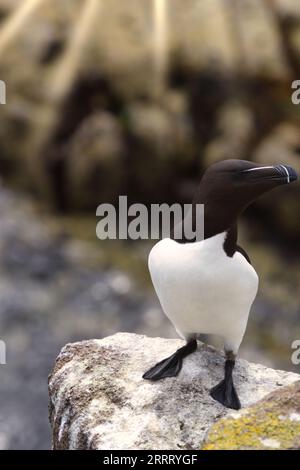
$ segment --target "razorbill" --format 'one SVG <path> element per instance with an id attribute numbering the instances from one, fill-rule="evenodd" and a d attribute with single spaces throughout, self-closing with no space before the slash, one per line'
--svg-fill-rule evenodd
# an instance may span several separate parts
<path id="1" fill-rule="evenodd" d="M 177 375 L 181 369 L 183 359 L 196 350 L 198 334 L 211 334 L 218 335 L 224 340 L 225 360 L 225 378 L 210 391 L 210 395 L 225 406 L 234 409 L 239 409 L 241 405 L 234 386 L 232 374 L 237 354 L 246 329 L 250 308 L 256 296 L 258 287 L 258 277 L 247 254 L 237 243 L 237 218 L 257 197 L 280 185 L 290 183 L 298 179 L 294 169 L 286 165 L 271 165 L 267 166 L 243 160 L 226 160 L 214 164 L 207 169 L 202 178 L 193 202 L 193 209 L 198 204 L 204 204 L 204 240 L 194 242 L 176 241 L 171 238 L 162 239 L 151 250 L 148 261 L 152 281 L 164 312 L 175 327 L 178 334 L 186 340 L 186 344 L 169 357 L 158 363 L 143 375 L 143 379 L 156 380 Z"/>

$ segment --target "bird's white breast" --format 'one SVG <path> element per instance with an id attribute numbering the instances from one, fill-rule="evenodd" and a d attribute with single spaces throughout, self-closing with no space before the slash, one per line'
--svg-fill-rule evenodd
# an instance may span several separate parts
<path id="1" fill-rule="evenodd" d="M 228 347 L 237 350 L 241 341 L 247 324 L 249 311 L 257 292 L 258 284 L 258 278 L 254 269 L 240 253 L 236 252 L 233 257 L 228 257 L 223 248 L 226 233 L 222 233 L 208 239 L 194 243 L 181 244 L 171 239 L 163 239 L 154 246 L 149 255 L 149 268 L 152 280 L 164 312 L 172 322 L 180 335 L 184 337 L 198 333 L 216 334 L 223 337 Z"/>

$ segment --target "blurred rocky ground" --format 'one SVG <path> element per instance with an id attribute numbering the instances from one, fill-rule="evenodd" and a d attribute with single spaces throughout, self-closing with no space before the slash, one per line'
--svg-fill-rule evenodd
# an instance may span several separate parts
<path id="1" fill-rule="evenodd" d="M 95 261 L 101 253 L 101 247 L 97 250 L 92 249 L 89 244 L 71 239 L 58 228 L 56 224 L 37 212 L 27 199 L 0 188 L 0 304 L 1 308 L 0 323 L 0 336 L 7 346 L 7 364 L 0 367 L 0 395 L 1 399 L 0 420 L 0 448 L 50 448 L 47 395 L 47 376 L 61 347 L 68 342 L 85 338 L 102 337 L 115 332 L 126 330 L 142 332 L 151 330 L 154 335 L 164 334 L 172 336 L 171 328 L 163 317 L 152 295 L 138 288 L 128 274 L 113 267 L 99 267 Z"/>
<path id="2" fill-rule="evenodd" d="M 292 81 L 300 78 L 300 6 L 298 0 L 175 0 L 154 2 L 149 0 L 85 0 L 0 0 L 0 78 L 7 83 L 7 104 L 0 107 L 0 173 L 5 184 L 0 191 L 0 336 L 8 344 L 8 365 L 1 367 L 0 448 L 48 448 L 50 442 L 47 413 L 47 377 L 58 351 L 68 342 L 105 336 L 122 330 L 174 338 L 174 331 L 163 317 L 147 276 L 146 259 L 150 244 L 99 243 L 95 236 L 95 209 L 102 202 L 115 202 L 120 194 L 127 194 L 132 201 L 145 202 L 189 201 L 203 169 L 212 162 L 226 158 L 240 158 L 267 163 L 286 162 L 300 172 L 300 106 L 291 104 Z M 260 295 L 255 304 L 241 354 L 248 359 L 274 367 L 298 371 L 290 362 L 292 340 L 300 338 L 299 309 L 300 262 L 299 251 L 300 221 L 300 189 L 293 185 L 263 198 L 250 209 L 244 219 L 240 236 L 261 278 Z"/>

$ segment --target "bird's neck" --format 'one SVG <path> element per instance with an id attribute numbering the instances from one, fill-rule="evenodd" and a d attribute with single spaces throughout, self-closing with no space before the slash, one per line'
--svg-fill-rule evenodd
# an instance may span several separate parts
<path id="1" fill-rule="evenodd" d="M 233 256 L 236 250 L 238 233 L 237 222 L 237 215 L 233 210 L 230 214 L 215 208 L 208 204 L 205 204 L 204 209 L 204 229 L 203 231 L 204 239 L 208 239 L 222 233 L 226 233 L 224 244 L 224 250 L 228 256 Z M 197 208 L 196 204 L 193 204 L 192 215 L 192 228 L 194 234 L 197 230 Z M 182 231 L 182 239 L 175 240 L 181 243 L 192 243 L 198 240 L 197 238 L 193 239 L 185 238 L 184 231 Z M 171 235 L 171 238 L 174 238 L 174 230 Z"/>
<path id="2" fill-rule="evenodd" d="M 208 204 L 204 205 L 204 239 L 212 237 L 220 233 L 228 232 L 229 238 L 236 241 L 237 237 L 237 219 L 239 214 L 234 210 L 228 211 L 221 207 L 213 207 Z M 192 215 L 196 215 L 196 208 Z"/>
<path id="3" fill-rule="evenodd" d="M 236 243 L 237 231 L 236 227 L 238 218 L 247 205 L 247 201 L 241 197 L 233 198 L 229 197 L 225 198 L 219 193 L 211 190 L 205 181 L 201 181 L 195 194 L 192 204 L 192 208 L 193 229 L 197 227 L 197 214 L 199 210 L 198 204 L 204 205 L 204 239 L 209 238 L 221 233 L 228 232 L 228 237 L 232 244 Z"/>

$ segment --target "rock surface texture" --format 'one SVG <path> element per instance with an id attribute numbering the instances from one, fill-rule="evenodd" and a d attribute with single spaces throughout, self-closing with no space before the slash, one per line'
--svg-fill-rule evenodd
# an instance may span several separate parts
<path id="1" fill-rule="evenodd" d="M 66 345 L 58 356 L 54 369 L 49 378 L 50 408 L 50 420 L 52 428 L 54 449 L 166 449 L 235 448 L 257 447 L 258 443 L 263 447 L 292 447 L 298 445 L 296 436 L 299 425 L 299 411 L 300 407 L 298 374 L 275 370 L 239 359 L 235 371 L 235 381 L 243 408 L 239 413 L 226 409 L 212 399 L 209 394 L 210 388 L 219 382 L 223 375 L 223 355 L 209 346 L 199 343 L 197 352 L 186 358 L 182 370 L 177 378 L 170 378 L 154 383 L 142 379 L 142 374 L 153 364 L 169 355 L 182 345 L 184 341 L 158 338 L 150 338 L 140 335 L 125 333 L 119 333 L 100 340 L 92 340 Z M 240 443 L 241 425 L 248 433 L 248 422 L 255 421 L 254 413 L 259 415 L 258 433 L 262 432 L 262 439 L 254 435 L 255 429 L 250 429 L 249 443 L 245 435 Z M 230 431 L 227 442 L 225 433 L 219 431 L 225 425 Z M 277 431 L 283 433 L 286 425 L 288 436 L 277 436 Z M 260 424 L 265 420 L 273 420 L 273 426 Z"/>
<path id="2" fill-rule="evenodd" d="M 228 416 L 218 421 L 210 430 L 206 441 L 203 448 L 207 450 L 245 450 L 300 449 L 300 380 L 293 384 L 271 393 L 266 398 L 249 408 Z"/>

